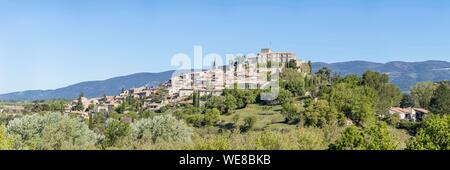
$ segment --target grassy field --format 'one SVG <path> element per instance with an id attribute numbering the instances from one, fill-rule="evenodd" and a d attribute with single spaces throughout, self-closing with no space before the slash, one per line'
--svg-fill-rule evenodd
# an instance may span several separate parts
<path id="1" fill-rule="evenodd" d="M 252 116 L 256 116 L 256 122 L 253 127 L 254 130 L 265 130 L 270 129 L 275 130 L 292 129 L 296 127 L 296 125 L 289 125 L 284 123 L 284 117 L 281 113 L 281 106 L 277 105 L 278 106 L 264 106 L 256 104 L 249 104 L 246 108 L 237 110 L 233 113 L 229 115 L 221 115 L 222 124 L 232 123 L 234 115 L 239 115 L 240 119 L 240 124 L 246 118 Z"/>

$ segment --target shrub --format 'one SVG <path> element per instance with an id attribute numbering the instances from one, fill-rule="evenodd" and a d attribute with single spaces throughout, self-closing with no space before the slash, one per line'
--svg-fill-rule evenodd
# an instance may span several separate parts
<path id="1" fill-rule="evenodd" d="M 173 142 L 190 143 L 191 141 L 192 129 L 187 126 L 184 122 L 177 119 L 170 115 L 164 115 L 162 116 L 157 116 L 151 119 L 142 119 L 133 124 L 132 125 L 132 133 L 133 139 L 139 140 L 143 142 L 151 141 L 152 144 L 164 142 L 169 142 L 169 143 Z"/>
<path id="2" fill-rule="evenodd" d="M 394 114 L 389 116 L 387 120 L 387 121 L 390 125 L 397 126 L 400 122 L 400 115 L 397 113 Z"/>
<path id="3" fill-rule="evenodd" d="M 354 126 L 352 126 L 344 130 L 341 137 L 333 144 L 330 145 L 330 149 L 335 150 L 392 150 L 397 149 L 398 145 L 395 141 L 393 137 L 389 132 L 385 124 L 381 124 L 379 125 L 373 125 L 367 128 L 359 129 Z"/>
<path id="4" fill-rule="evenodd" d="M 445 116 L 439 117 L 441 116 L 434 116 L 426 119 L 418 130 L 416 136 L 409 141 L 407 145 L 407 149 L 418 150 L 450 150 L 450 117 Z"/>
<path id="5" fill-rule="evenodd" d="M 199 150 L 230 150 L 232 149 L 229 139 L 228 139 L 224 136 L 215 136 L 211 138 L 206 138 L 196 141 L 192 148 L 190 149 Z"/>
<path id="6" fill-rule="evenodd" d="M 36 114 L 15 119 L 10 122 L 8 126 L 8 133 L 18 136 L 19 144 L 17 149 L 68 149 L 76 149 L 93 148 L 94 146 L 100 138 L 100 136 L 91 131 L 85 123 L 78 119 L 67 116 L 63 116 L 58 113 L 49 113 L 51 114 L 41 115 Z"/>
<path id="7" fill-rule="evenodd" d="M 295 123 L 299 122 L 301 118 L 300 111 L 302 111 L 302 107 L 298 104 L 294 102 L 289 102 L 282 105 L 282 114 L 285 118 L 286 123 Z"/>
<path id="8" fill-rule="evenodd" d="M 256 122 L 256 117 L 254 116 L 250 116 L 244 119 L 244 123 L 241 128 L 241 131 L 245 132 L 249 130 L 253 127 Z"/>
<path id="9" fill-rule="evenodd" d="M 265 131 L 261 133 L 257 133 L 254 140 L 255 142 L 255 149 L 258 150 L 278 150 L 282 149 L 282 140 L 278 134 L 271 131 Z"/>
<path id="10" fill-rule="evenodd" d="M 204 115 L 202 114 L 193 114 L 195 115 L 191 115 L 186 118 L 186 121 L 191 124 L 195 127 L 203 127 L 205 125 L 204 122 Z"/>
<path id="11" fill-rule="evenodd" d="M 204 116 L 204 120 L 206 125 L 211 126 L 215 125 L 219 120 L 220 118 L 220 111 L 218 109 L 214 108 L 212 109 L 207 109 Z"/>
<path id="12" fill-rule="evenodd" d="M 302 129 L 296 130 L 293 134 L 293 139 L 294 137 L 296 143 L 289 144 L 295 146 L 294 150 L 295 149 L 304 150 L 311 150 L 326 149 L 327 147 L 326 143 L 325 142 L 324 134 L 320 129 L 314 128 L 300 128 Z"/>
<path id="13" fill-rule="evenodd" d="M 420 123 L 418 122 L 414 122 L 406 120 L 401 120 L 398 125 L 399 130 L 400 129 L 404 129 L 407 130 L 410 134 L 415 135 L 416 131 L 417 133 L 417 129 L 420 125 Z"/>
<path id="14" fill-rule="evenodd" d="M 6 132 L 6 128 L 5 127 L 0 125 L 0 150 L 8 150 L 13 149 L 14 139 Z"/>
<path id="15" fill-rule="evenodd" d="M 127 123 L 123 122 L 119 120 L 110 118 L 106 122 L 106 127 L 104 133 L 105 137 L 103 142 L 103 146 L 104 148 L 114 146 L 121 140 L 127 136 L 128 134 L 129 136 L 130 129 L 130 125 Z"/>

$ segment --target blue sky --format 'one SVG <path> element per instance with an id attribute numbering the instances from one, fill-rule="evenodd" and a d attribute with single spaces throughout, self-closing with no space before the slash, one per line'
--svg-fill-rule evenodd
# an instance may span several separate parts
<path id="1" fill-rule="evenodd" d="M 146 0 L 38 0 L 0 0 L 0 93 L 33 89 L 53 89 L 88 80 L 100 80 L 112 77 L 140 72 L 158 72 L 173 69 L 170 65 L 170 60 L 173 55 L 180 52 L 192 54 L 194 45 L 202 45 L 205 53 L 213 52 L 221 54 L 258 52 L 260 48 L 270 47 L 277 51 L 291 51 L 297 53 L 298 57 L 306 60 L 332 62 L 354 60 L 364 60 L 382 62 L 397 60 L 407 61 L 442 60 L 450 61 L 450 1 L 446 0 L 421 1 L 407 0 L 237 0 Z"/>

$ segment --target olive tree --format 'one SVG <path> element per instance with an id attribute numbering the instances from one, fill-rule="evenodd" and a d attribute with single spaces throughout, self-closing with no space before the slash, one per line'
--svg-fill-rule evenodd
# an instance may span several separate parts
<path id="1" fill-rule="evenodd" d="M 142 119 L 131 125 L 132 129 L 132 138 L 144 143 L 150 140 L 152 144 L 162 142 L 178 142 L 191 143 L 192 129 L 186 125 L 183 121 L 178 120 L 174 117 L 170 115 L 164 115 L 162 116 L 157 116 L 151 119 Z"/>
<path id="2" fill-rule="evenodd" d="M 93 148 L 94 146 L 100 138 L 100 136 L 91 131 L 88 127 L 82 120 L 62 115 L 58 113 L 49 113 L 51 114 L 39 115 L 40 114 L 29 115 L 12 120 L 8 125 L 8 134 L 17 135 L 18 149 L 46 149 L 44 150 L 54 149 L 58 150 L 63 149 L 76 149 Z"/>

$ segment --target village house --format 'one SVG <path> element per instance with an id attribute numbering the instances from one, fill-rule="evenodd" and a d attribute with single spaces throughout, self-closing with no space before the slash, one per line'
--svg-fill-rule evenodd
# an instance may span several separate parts
<path id="1" fill-rule="evenodd" d="M 78 103 L 81 99 L 82 106 L 83 104 L 84 109 L 86 109 L 90 106 L 89 105 L 93 104 L 94 105 L 98 105 L 101 98 L 93 98 L 89 99 L 85 97 L 82 97 L 79 99 L 72 100 L 72 105 L 71 103 L 72 107 L 73 107 L 78 104 Z"/>
<path id="2" fill-rule="evenodd" d="M 412 107 L 407 108 L 393 107 L 389 109 L 389 115 L 398 114 L 401 120 L 417 121 L 421 121 L 429 112 L 429 111 L 422 108 L 410 108 Z"/>
<path id="3" fill-rule="evenodd" d="M 101 105 L 96 105 L 92 111 L 90 112 L 101 113 L 109 113 L 113 111 L 113 109 L 114 105 L 108 104 L 99 104 Z"/>
<path id="4" fill-rule="evenodd" d="M 22 106 L 2 106 L 1 110 L 0 108 L 0 113 L 4 113 L 2 112 L 15 114 L 24 113 L 22 112 L 26 109 Z"/>
<path id="5" fill-rule="evenodd" d="M 271 82 L 268 79 L 268 74 L 279 73 L 286 63 L 293 59 L 300 64 L 305 62 L 297 60 L 294 53 L 286 52 L 272 52 L 272 49 L 265 48 L 255 57 L 239 57 L 227 66 L 217 67 L 213 64 L 212 68 L 206 71 L 195 71 L 174 75 L 170 81 L 171 85 L 169 88 L 169 95 L 176 95 L 182 98 L 185 98 L 192 95 L 196 90 L 202 95 L 213 95 L 217 96 L 221 94 L 225 88 L 233 88 L 235 84 L 240 88 L 245 89 L 254 89 L 266 87 Z M 268 60 L 278 64 L 273 64 L 273 66 L 267 67 Z"/>

